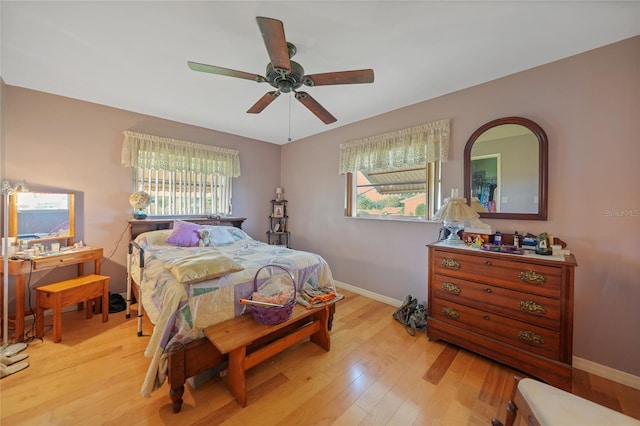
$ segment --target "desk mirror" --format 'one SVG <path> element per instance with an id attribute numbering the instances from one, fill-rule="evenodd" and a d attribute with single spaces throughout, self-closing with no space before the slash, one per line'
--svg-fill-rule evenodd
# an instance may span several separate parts
<path id="1" fill-rule="evenodd" d="M 547 186 L 548 144 L 547 137 L 542 128 L 533 121 L 520 117 L 506 117 L 486 123 L 473 133 L 466 144 L 464 154 L 464 186 L 465 196 L 469 202 L 478 212 L 481 218 L 539 220 L 547 220 Z"/>
<path id="2" fill-rule="evenodd" d="M 19 240 L 26 240 L 34 242 L 39 242 L 61 240 L 67 240 L 67 245 L 72 245 L 75 235 L 75 207 L 74 194 L 66 193 L 18 192 L 11 197 L 9 208 L 9 236 L 17 236 Z"/>

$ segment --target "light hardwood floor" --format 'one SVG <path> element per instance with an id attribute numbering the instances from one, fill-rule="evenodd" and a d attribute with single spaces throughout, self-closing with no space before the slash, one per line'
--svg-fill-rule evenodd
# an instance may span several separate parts
<path id="1" fill-rule="evenodd" d="M 87 321 L 82 312 L 68 312 L 63 315 L 62 342 L 55 344 L 51 342 L 52 330 L 47 328 L 44 342 L 32 341 L 27 351 L 31 365 L 25 370 L 0 380 L 1 415 L 0 422 L 3 426 L 16 425 L 306 425 L 489 425 L 492 416 L 504 420 L 506 402 L 512 390 L 515 371 L 469 352 L 441 342 L 429 342 L 423 333 L 412 338 L 392 317 L 394 307 L 345 291 L 346 298 L 338 304 L 331 337 L 331 351 L 327 352 L 308 342 L 302 342 L 247 372 L 248 406 L 244 409 L 238 405 L 218 377 L 211 379 L 195 390 L 186 385 L 183 409 L 177 415 L 172 412 L 166 383 L 148 399 L 140 396 L 140 389 L 149 361 L 143 354 L 148 339 L 149 325 L 145 325 L 147 336 L 136 337 L 136 319 L 126 320 L 123 312 L 110 315 L 108 323 L 102 323 L 99 315 Z M 640 391 L 578 370 L 574 370 L 574 393 L 640 419 Z"/>

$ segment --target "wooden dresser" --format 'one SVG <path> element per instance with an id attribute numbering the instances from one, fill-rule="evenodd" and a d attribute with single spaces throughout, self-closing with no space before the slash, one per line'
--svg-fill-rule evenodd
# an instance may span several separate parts
<path id="1" fill-rule="evenodd" d="M 464 246 L 454 247 L 440 242 L 428 245 L 429 254 L 428 267 L 428 307 L 427 336 L 433 340 L 440 339 L 477 353 L 531 375 L 567 391 L 571 391 L 573 322 L 574 272 L 577 265 L 574 256 L 555 257 L 538 255 L 520 255 L 489 252 Z"/>

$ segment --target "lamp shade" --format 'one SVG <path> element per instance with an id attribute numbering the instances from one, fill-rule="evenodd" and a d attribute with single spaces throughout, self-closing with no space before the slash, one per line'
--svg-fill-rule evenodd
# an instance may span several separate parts
<path id="1" fill-rule="evenodd" d="M 469 206 L 465 198 L 456 198 L 452 197 L 444 199 L 444 205 L 434 214 L 433 219 L 438 222 L 451 221 L 461 221 L 459 222 L 470 221 L 476 219 L 479 217 L 478 213 Z"/>
<path id="2" fill-rule="evenodd" d="M 478 213 L 471 208 L 467 203 L 465 198 L 450 197 L 444 200 L 444 204 L 435 214 L 433 218 L 436 221 L 440 221 L 444 223 L 444 227 L 449 231 L 449 236 L 446 240 L 446 243 L 454 245 L 463 244 L 463 242 L 457 234 L 464 228 L 465 221 L 470 221 L 475 220 L 479 217 Z"/>

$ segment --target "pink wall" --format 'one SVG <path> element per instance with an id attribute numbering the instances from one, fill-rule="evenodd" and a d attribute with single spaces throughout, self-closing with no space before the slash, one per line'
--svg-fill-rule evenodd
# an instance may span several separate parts
<path id="1" fill-rule="evenodd" d="M 329 261 L 336 279 L 401 301 L 408 294 L 425 299 L 427 274 L 425 245 L 437 239 L 440 225 L 425 223 L 402 223 L 344 217 L 344 177 L 338 175 L 339 144 L 354 139 L 446 118 L 451 120 L 452 143 L 449 162 L 443 166 L 443 189 L 463 188 L 463 152 L 467 139 L 476 128 L 495 118 L 516 115 L 532 119 L 544 128 L 549 138 L 549 220 L 545 222 L 498 220 L 485 221 L 503 232 L 549 232 L 566 240 L 578 261 L 575 284 L 574 355 L 636 376 L 640 376 L 640 340 L 637 335 L 640 324 L 640 170 L 640 36 L 631 39 L 385 114 L 286 145 L 282 153 L 282 181 L 289 201 L 290 225 L 295 247 L 320 253 Z M 612 216 L 615 211 L 630 211 L 628 216 Z"/>
<path id="2" fill-rule="evenodd" d="M 30 190 L 76 192 L 76 240 L 83 240 L 87 245 L 103 247 L 105 256 L 102 272 L 112 277 L 110 288 L 112 292 L 123 292 L 126 287 L 126 250 L 128 243 L 128 221 L 131 217 L 131 208 L 127 199 L 132 191 L 132 169 L 120 166 L 123 131 L 128 130 L 240 150 L 241 176 L 234 181 L 234 215 L 248 218 L 243 228 L 258 239 L 265 236 L 272 199 L 280 178 L 280 147 L 272 144 L 90 103 L 5 85 L 3 92 L 4 111 L 3 164 L 6 178 L 13 182 L 26 179 Z M 58 270 L 45 276 L 41 273 L 34 276 L 32 286 L 54 281 L 59 276 L 72 274 L 70 270 Z"/>

